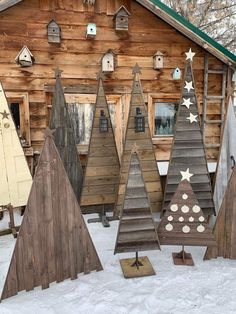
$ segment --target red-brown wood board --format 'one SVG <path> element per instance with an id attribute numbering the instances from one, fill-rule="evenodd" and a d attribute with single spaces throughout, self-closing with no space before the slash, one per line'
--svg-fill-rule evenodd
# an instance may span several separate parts
<path id="1" fill-rule="evenodd" d="M 84 221 L 76 198 L 51 135 L 48 134 L 46 139 L 35 175 L 28 202 L 11 261 L 1 298 L 2 300 L 12 296 L 23 290 L 29 291 L 34 289 L 34 287 L 42 286 L 43 289 L 48 288 L 50 283 L 55 282 L 60 282 L 68 278 L 77 279 L 77 274 L 83 272 L 86 274 L 94 270 L 102 270 L 102 266 Z"/>

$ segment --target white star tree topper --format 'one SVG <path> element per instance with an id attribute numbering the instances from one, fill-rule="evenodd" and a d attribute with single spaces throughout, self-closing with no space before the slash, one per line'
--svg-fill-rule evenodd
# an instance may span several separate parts
<path id="1" fill-rule="evenodd" d="M 190 113 L 190 116 L 186 118 L 186 119 L 190 121 L 190 123 L 197 122 L 197 115 L 192 115 L 194 114 Z"/>
<path id="2" fill-rule="evenodd" d="M 194 91 L 193 82 L 191 81 L 189 82 L 185 81 L 185 87 L 184 88 L 188 90 L 189 93 L 192 88 Z"/>
<path id="3" fill-rule="evenodd" d="M 185 171 L 180 171 L 180 172 L 182 176 L 182 177 L 181 181 L 186 180 L 190 182 L 190 178 L 194 175 L 189 172 L 189 168 Z"/>
<path id="4" fill-rule="evenodd" d="M 183 98 L 183 103 L 180 105 L 185 106 L 189 109 L 191 109 L 188 107 L 191 107 L 189 106 L 193 104 L 190 99 L 190 98 L 185 99 L 187 98 Z"/>
<path id="5" fill-rule="evenodd" d="M 188 52 L 185 53 L 187 57 L 186 56 L 186 60 L 188 60 L 193 61 L 193 57 L 194 57 L 196 53 L 192 52 L 191 47 Z"/>

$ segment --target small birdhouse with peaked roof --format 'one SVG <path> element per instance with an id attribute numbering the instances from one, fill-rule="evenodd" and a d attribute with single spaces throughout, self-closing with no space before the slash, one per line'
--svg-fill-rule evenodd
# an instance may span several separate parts
<path id="1" fill-rule="evenodd" d="M 172 76 L 173 80 L 180 80 L 181 78 L 182 72 L 178 67 L 172 72 Z"/>
<path id="2" fill-rule="evenodd" d="M 33 65 L 35 60 L 33 55 L 30 50 L 29 50 L 27 46 L 24 46 L 19 53 L 15 59 L 15 62 L 22 67 L 29 67 Z"/>
<path id="3" fill-rule="evenodd" d="M 54 19 L 53 19 L 48 23 L 47 27 L 48 41 L 50 43 L 60 43 L 61 41 L 61 29 L 59 25 L 58 25 Z"/>
<path id="4" fill-rule="evenodd" d="M 153 59 L 153 67 L 155 70 L 162 69 L 164 65 L 164 54 L 162 52 L 158 51 L 154 54 Z"/>
<path id="5" fill-rule="evenodd" d="M 126 6 L 121 6 L 116 12 L 114 15 L 115 26 L 115 30 L 118 31 L 128 31 L 129 23 L 129 16 L 131 15 L 129 11 L 124 7 Z"/>
<path id="6" fill-rule="evenodd" d="M 102 60 L 102 72 L 113 72 L 115 68 L 115 58 L 114 54 L 112 50 L 109 50 L 103 55 Z"/>

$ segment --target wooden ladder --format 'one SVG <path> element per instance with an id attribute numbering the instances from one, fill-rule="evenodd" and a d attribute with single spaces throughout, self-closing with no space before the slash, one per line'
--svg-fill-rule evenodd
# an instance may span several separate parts
<path id="1" fill-rule="evenodd" d="M 227 66 L 223 64 L 223 68 L 221 70 L 217 70 L 209 69 L 208 55 L 206 52 L 204 59 L 204 91 L 203 102 L 202 123 L 202 130 L 204 143 L 206 148 L 218 148 L 220 147 L 220 143 L 205 143 L 205 136 L 206 126 L 209 124 L 215 124 L 220 125 L 221 131 L 220 138 L 220 142 L 222 134 L 225 110 L 225 106 L 227 75 Z M 208 95 L 208 80 L 209 74 L 215 74 L 222 75 L 222 94 L 220 95 Z M 220 120 L 208 120 L 207 117 L 207 107 L 208 101 L 215 102 L 219 102 L 219 100 L 221 104 L 220 109 L 221 107 Z"/>

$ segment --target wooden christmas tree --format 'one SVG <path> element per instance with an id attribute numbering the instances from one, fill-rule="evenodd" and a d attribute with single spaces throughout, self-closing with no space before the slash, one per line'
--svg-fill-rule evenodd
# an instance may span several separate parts
<path id="1" fill-rule="evenodd" d="M 184 171 L 189 168 L 190 172 L 194 173 L 194 176 L 191 182 L 193 190 L 197 198 L 204 215 L 210 215 L 214 213 L 214 206 L 212 194 L 210 178 L 209 176 L 203 138 L 199 123 L 199 116 L 197 104 L 197 100 L 194 80 L 191 62 L 194 53 L 190 52 L 186 53 L 187 57 L 187 61 L 185 69 L 184 82 L 181 99 L 178 111 L 173 142 L 171 155 L 168 172 L 164 197 L 163 208 L 167 207 L 174 194 L 181 179 L 180 171 Z"/>
<path id="2" fill-rule="evenodd" d="M 142 168 L 136 146 L 133 147 L 130 158 L 130 162 L 128 168 L 128 177 L 125 189 L 124 198 L 124 202 L 121 210 L 119 227 L 117 237 L 115 248 L 115 253 L 132 252 L 136 252 L 136 259 L 129 259 L 121 260 L 121 264 L 125 277 L 130 277 L 143 276 L 155 274 L 147 257 L 138 258 L 138 251 L 155 250 L 160 249 L 159 242 L 151 212 L 150 204 L 142 173 Z"/>
<path id="3" fill-rule="evenodd" d="M 223 134 L 221 144 L 219 159 L 217 164 L 217 168 L 215 180 L 214 195 L 214 201 L 217 214 L 218 213 L 222 203 L 224 195 L 228 185 L 228 182 L 231 176 L 232 170 L 232 166 L 234 165 L 236 158 L 236 143 L 235 139 L 236 129 L 236 120 L 232 100 L 230 98 L 225 119 Z"/>
<path id="4" fill-rule="evenodd" d="M 52 129 L 54 133 L 55 143 L 63 163 L 76 196 L 78 201 L 80 200 L 83 178 L 83 174 L 81 165 L 76 146 L 73 128 L 67 106 L 60 77 L 60 70 L 56 69 L 56 83 L 55 90 L 53 96 L 52 109 L 50 121 L 50 129 Z"/>
<path id="5" fill-rule="evenodd" d="M 76 198 L 64 167 L 50 133 L 48 132 L 36 171 L 32 187 L 17 241 L 15 247 L 1 298 L 4 299 L 12 296 L 23 290 L 29 291 L 34 289 L 34 287 L 42 286 L 43 289 L 48 288 L 50 283 L 55 282 L 60 282 L 68 278 L 76 279 L 79 272 L 88 273 L 93 270 L 100 271 L 102 267 L 84 221 Z"/>
<path id="6" fill-rule="evenodd" d="M 212 258 L 222 257 L 232 259 L 236 259 L 236 232 L 235 228 L 236 222 L 236 167 L 234 166 L 225 194 L 223 200 L 221 207 L 219 211 L 215 225 L 213 231 L 213 233 L 216 239 L 217 245 L 216 247 L 208 247 L 204 259 L 208 260 Z"/>
<path id="7" fill-rule="evenodd" d="M 214 237 L 201 208 L 200 207 L 198 201 L 190 183 L 190 178 L 195 176 L 187 171 L 182 173 L 182 180 L 179 184 L 175 193 L 165 212 L 163 217 L 158 227 L 158 233 L 161 245 L 177 245 L 202 246 L 211 246 L 216 244 Z M 184 248 L 180 253 L 173 253 L 173 257 L 175 265 L 194 265 L 191 254 L 185 253 Z"/>
<path id="8" fill-rule="evenodd" d="M 139 150 L 140 161 L 142 166 L 143 176 L 151 206 L 153 212 L 161 211 L 161 207 L 163 196 L 159 173 L 157 168 L 157 164 L 148 121 L 148 117 L 142 92 L 142 89 L 139 76 L 141 72 L 139 66 L 136 64 L 133 70 L 134 78 L 131 98 L 127 128 L 121 166 L 121 173 L 119 185 L 118 197 L 116 207 L 115 215 L 119 215 L 124 199 L 125 186 L 128 176 L 128 166 L 131 150 L 134 144 L 137 143 Z"/>
<path id="9" fill-rule="evenodd" d="M 120 166 L 113 129 L 108 106 L 103 86 L 101 77 L 99 77 L 97 97 L 95 108 L 94 117 L 90 142 L 86 169 L 81 199 L 81 205 L 84 212 L 99 212 L 101 216 L 102 221 L 105 226 L 109 225 L 105 215 L 105 210 L 109 207 L 113 209 L 115 204 L 118 186 Z"/>
<path id="10" fill-rule="evenodd" d="M 32 179 L 22 147 L 11 115 L 3 89 L 3 88 L 0 82 L 0 165 L 0 206 L 4 207 L 10 204 L 14 207 L 18 207 L 26 205 L 28 198 L 32 182 Z"/>

